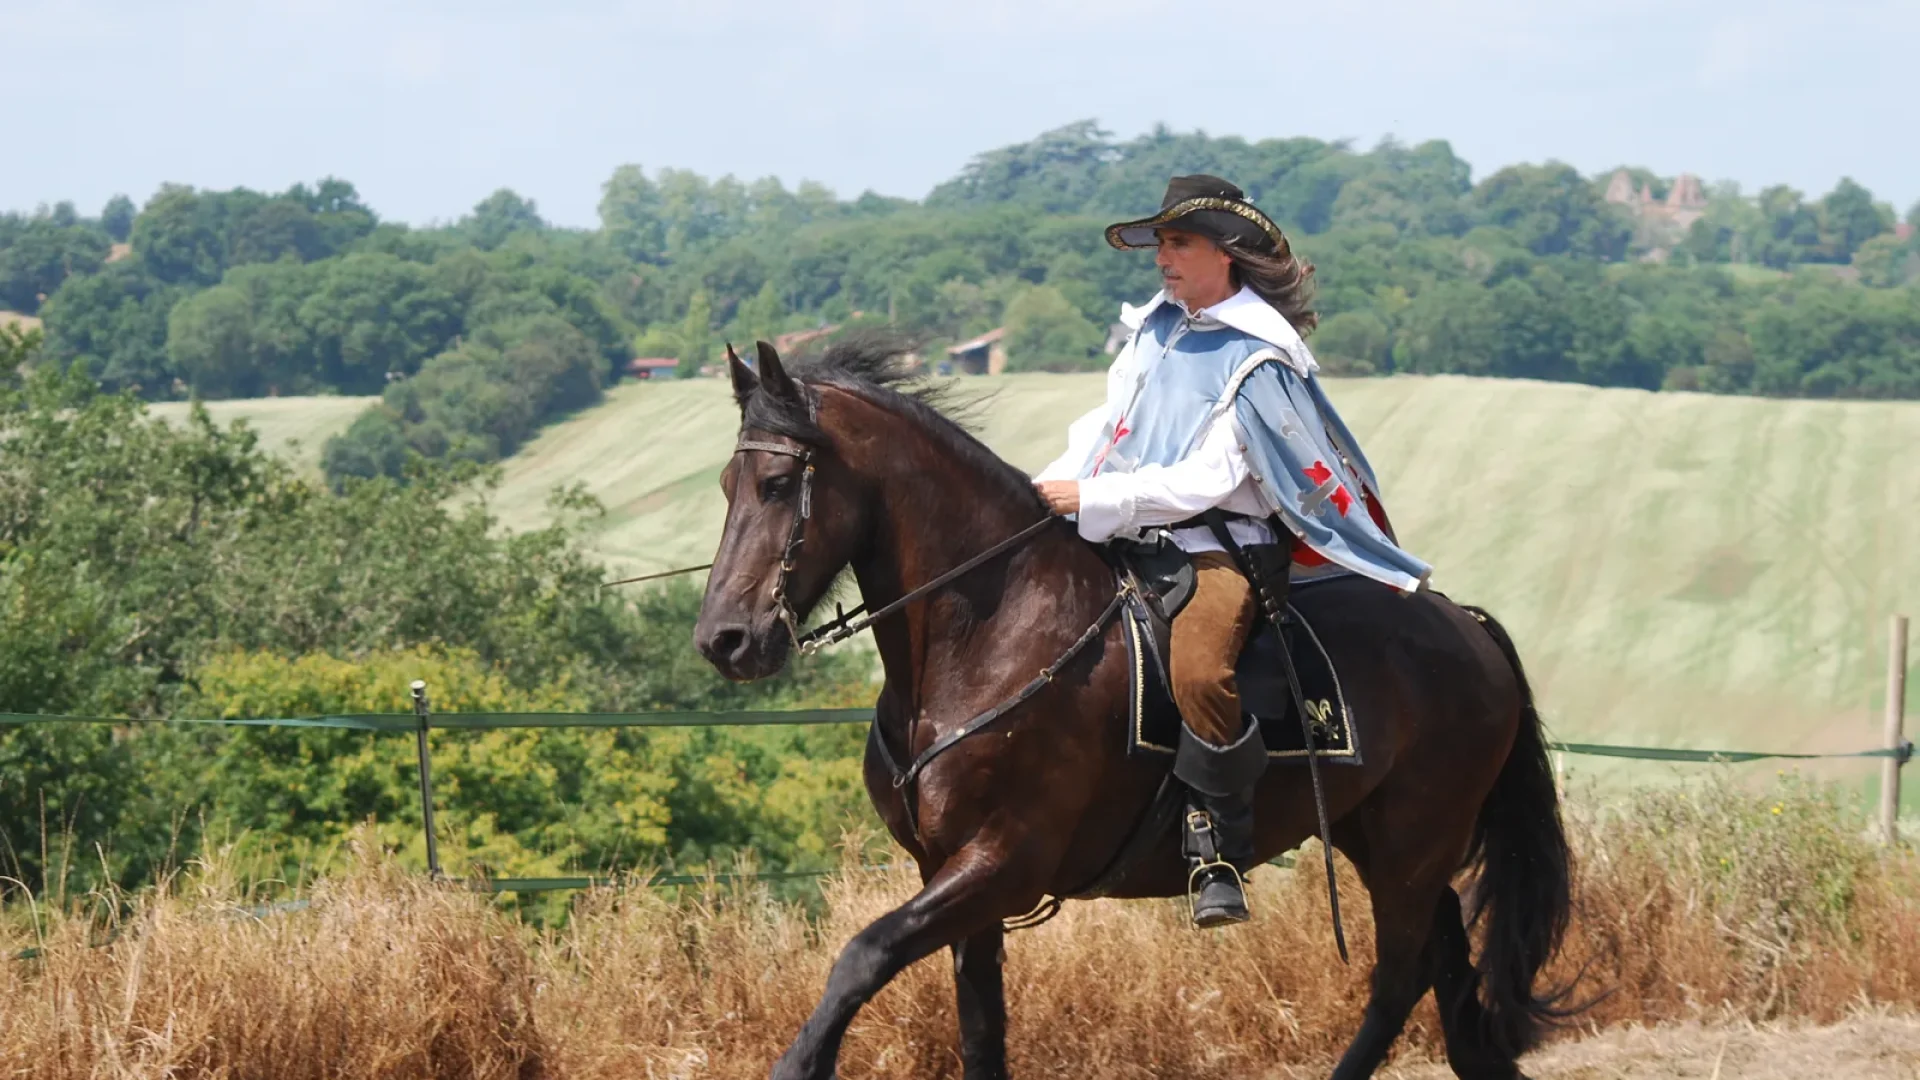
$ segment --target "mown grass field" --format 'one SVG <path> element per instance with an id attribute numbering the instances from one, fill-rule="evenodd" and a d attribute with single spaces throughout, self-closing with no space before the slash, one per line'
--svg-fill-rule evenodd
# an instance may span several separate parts
<path id="1" fill-rule="evenodd" d="M 1523 649 L 1551 724 L 1562 737 L 1749 749 L 1834 750 L 1878 744 L 1886 617 L 1896 610 L 1920 615 L 1920 404 L 1777 401 L 1453 377 L 1329 380 L 1329 390 L 1380 472 L 1387 505 L 1403 541 L 1437 567 L 1435 585 L 1459 599 L 1486 605 L 1509 626 Z M 536 524 L 553 485 L 581 481 L 608 507 L 595 544 L 617 569 L 636 573 L 701 562 L 711 557 L 724 514 L 716 479 L 733 442 L 738 417 L 720 380 L 621 385 L 604 403 L 555 426 L 507 463 L 496 507 L 509 527 Z M 1101 398 L 1101 376 L 1027 375 L 974 380 L 969 390 L 994 395 L 980 433 L 1018 466 L 1035 471 L 1061 449 L 1067 423 Z M 252 415 L 272 445 L 298 435 L 308 456 L 360 406 L 354 399 L 283 400 L 218 405 L 222 415 Z M 1835 775 L 1865 779 L 1878 765 L 1837 767 Z"/>
<path id="2" fill-rule="evenodd" d="M 207 410 L 215 422 L 223 426 L 235 419 L 244 419 L 260 434 L 263 447 L 293 459 L 304 469 L 317 473 L 323 445 L 328 437 L 345 430 L 355 416 L 378 398 L 362 397 L 313 396 L 206 402 Z M 173 422 L 183 421 L 191 408 L 187 402 L 168 402 L 149 406 L 152 413 Z"/>

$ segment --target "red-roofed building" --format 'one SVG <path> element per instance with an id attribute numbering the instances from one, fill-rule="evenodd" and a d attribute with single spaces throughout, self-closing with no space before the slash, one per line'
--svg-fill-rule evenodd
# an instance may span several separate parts
<path id="1" fill-rule="evenodd" d="M 954 371 L 967 374 L 1001 374 L 1006 368 L 1007 356 L 1003 343 L 1007 328 L 1001 327 L 947 349 L 949 364 Z"/>
<path id="2" fill-rule="evenodd" d="M 1895 239 L 1903 243 L 1913 238 L 1915 231 L 1914 223 L 1900 222 L 1895 225 L 1894 230 Z"/>
<path id="3" fill-rule="evenodd" d="M 823 326 L 813 329 L 790 332 L 776 336 L 772 343 L 779 354 L 785 359 L 803 346 L 832 334 L 840 328 L 836 324 Z"/>
<path id="4" fill-rule="evenodd" d="M 660 378 L 672 378 L 680 362 L 674 358 L 636 358 L 628 362 L 625 367 L 625 373 L 636 379 L 649 380 Z"/>

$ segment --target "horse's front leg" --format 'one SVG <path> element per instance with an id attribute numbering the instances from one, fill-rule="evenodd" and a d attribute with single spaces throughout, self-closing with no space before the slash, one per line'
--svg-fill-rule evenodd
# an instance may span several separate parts
<path id="1" fill-rule="evenodd" d="M 1008 1075 L 1006 1059 L 1006 1012 L 1003 981 L 1004 931 L 997 921 L 989 928 L 973 934 L 953 946 L 957 995 L 958 1015 L 965 1080 L 1006 1080 Z"/>
<path id="2" fill-rule="evenodd" d="M 858 1009 L 904 968 L 938 950 L 996 927 L 999 920 L 1018 910 L 1022 895 L 1007 885 L 999 860 L 980 853 L 963 851 L 947 862 L 918 894 L 856 935 L 845 947 L 832 968 L 824 995 L 790 1047 L 774 1066 L 771 1080 L 831 1080 L 844 1035 Z"/>

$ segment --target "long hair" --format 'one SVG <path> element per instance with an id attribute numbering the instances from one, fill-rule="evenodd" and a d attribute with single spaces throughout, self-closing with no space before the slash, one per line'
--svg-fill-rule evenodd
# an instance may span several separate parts
<path id="1" fill-rule="evenodd" d="M 1283 236 L 1276 254 L 1258 252 L 1228 240 L 1219 244 L 1233 262 L 1234 284 L 1248 287 L 1283 315 L 1303 337 L 1317 326 L 1318 318 L 1311 306 L 1315 291 L 1314 266 L 1293 254 L 1288 241 Z"/>

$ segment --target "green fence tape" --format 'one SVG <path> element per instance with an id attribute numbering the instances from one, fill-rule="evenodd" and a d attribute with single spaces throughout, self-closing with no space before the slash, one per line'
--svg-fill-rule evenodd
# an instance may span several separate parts
<path id="1" fill-rule="evenodd" d="M 738 712 L 674 711 L 626 713 L 432 713 L 429 727 L 443 730 L 650 727 L 815 725 L 870 722 L 874 712 L 871 708 L 742 711 Z M 169 720 L 136 720 L 129 718 L 0 713 L 0 724 L 49 723 L 135 725 L 155 723 L 207 724 L 223 726 L 312 728 L 391 732 L 414 732 L 419 722 L 412 713 L 347 714 L 290 718 L 185 718 Z"/>
<path id="2" fill-rule="evenodd" d="M 1624 746 L 1582 743 L 1554 742 L 1549 744 L 1551 749 L 1572 754 L 1641 760 L 1694 763 L 1741 763 L 1766 760 L 1800 760 L 1858 758 L 1903 758 L 1907 755 L 1900 749 L 1888 748 L 1849 752 L 1813 753 L 1707 750 L 1675 748 Z"/>
<path id="3" fill-rule="evenodd" d="M 839 708 L 835 709 L 767 710 L 733 712 L 673 711 L 627 713 L 448 713 L 431 715 L 429 727 L 441 730 L 812 725 L 870 723 L 874 710 L 867 708 Z M 0 713 L 0 725 L 39 723 L 100 724 L 185 723 L 248 727 L 280 727 L 355 730 L 377 732 L 417 732 L 419 722 L 412 713 L 349 714 L 291 718 L 195 719 L 137 721 L 128 718 Z M 1913 756 L 1911 746 L 1846 752 L 1812 753 L 1689 749 L 1566 742 L 1553 742 L 1550 749 L 1573 754 L 1640 760 L 1691 763 L 1738 763 L 1768 760 L 1862 759 L 1893 758 L 1904 764 Z"/>
<path id="4" fill-rule="evenodd" d="M 709 883 L 724 884 L 740 881 L 780 881 L 814 879 L 825 877 L 837 872 L 833 870 L 789 870 L 783 871 L 656 874 L 641 880 L 630 878 L 601 876 L 479 879 L 472 887 L 477 891 L 496 893 L 519 893 L 581 889 L 637 884 L 646 887 L 696 886 Z M 864 865 L 857 868 L 864 872 L 884 872 L 895 868 L 884 865 Z"/>

